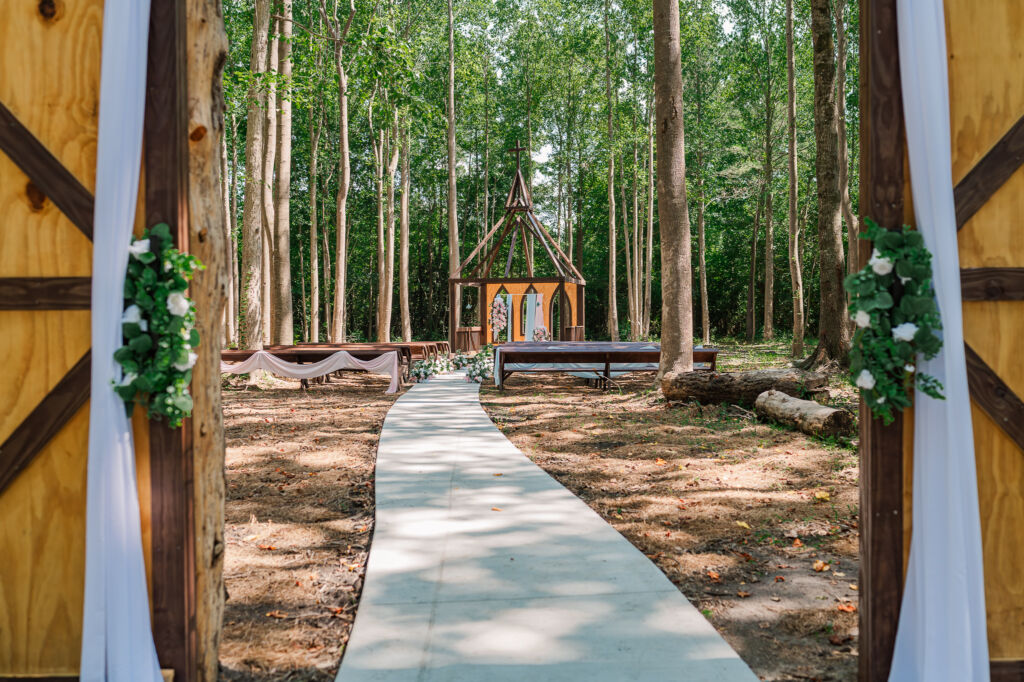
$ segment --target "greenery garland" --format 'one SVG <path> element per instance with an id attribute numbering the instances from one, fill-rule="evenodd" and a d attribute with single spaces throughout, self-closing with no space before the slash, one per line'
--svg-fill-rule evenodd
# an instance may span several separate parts
<path id="1" fill-rule="evenodd" d="M 130 254 L 124 289 L 125 306 L 122 321 L 125 344 L 115 352 L 114 358 L 123 368 L 124 378 L 114 389 L 124 401 L 129 416 L 137 403 L 145 406 L 149 418 L 165 418 L 171 427 L 176 428 L 192 413 L 193 401 L 188 388 L 197 356 L 194 351 L 200 341 L 195 325 L 195 306 L 185 293 L 195 271 L 204 268 L 199 260 L 174 248 L 168 224 L 160 223 L 145 231 L 129 248 Z"/>
<path id="2" fill-rule="evenodd" d="M 851 381 L 860 389 L 869 408 L 887 424 L 892 422 L 894 410 L 901 411 L 912 404 L 911 391 L 914 387 L 933 398 L 944 399 L 941 383 L 935 378 L 917 371 L 917 355 L 931 360 L 942 348 L 942 341 L 937 332 L 942 328 L 932 286 L 931 254 L 925 246 L 922 235 L 906 226 L 900 231 L 883 229 L 871 219 L 866 219 L 867 230 L 860 237 L 874 243 L 872 256 L 865 268 L 845 278 L 844 287 L 851 296 L 849 311 L 857 327 L 851 351 Z M 901 287 L 894 287 L 898 279 Z"/>

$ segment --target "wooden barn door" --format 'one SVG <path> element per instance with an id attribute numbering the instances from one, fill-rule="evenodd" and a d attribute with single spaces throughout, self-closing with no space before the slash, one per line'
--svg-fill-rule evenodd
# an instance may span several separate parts
<path id="1" fill-rule="evenodd" d="M 1021 568 L 1024 556 L 1024 405 L 1019 396 L 1024 396 L 1024 236 L 1021 225 L 1024 207 L 1024 81 L 1024 54 L 1019 43 L 1024 30 L 1024 4 L 1002 0 L 946 0 L 948 64 L 950 81 L 953 171 L 964 303 L 964 327 L 975 439 L 983 544 L 989 642 L 994 678 L 1024 678 L 1024 585 Z"/>
<path id="2" fill-rule="evenodd" d="M 1024 536 L 1024 366 L 1020 354 L 1024 332 L 1024 234 L 1019 225 L 1024 213 L 1024 53 L 1018 44 L 1024 27 L 1024 4 L 1003 0 L 945 0 L 954 190 L 962 272 L 964 326 L 980 504 L 989 646 L 993 681 L 1024 679 L 1024 582 L 1020 579 Z M 912 410 L 889 427 L 873 421 L 862 408 L 861 519 L 862 542 L 860 680 L 886 679 L 891 661 L 912 521 Z M 861 212 L 889 228 L 914 221 L 905 156 L 894 0 L 861 0 L 862 109 Z"/>
<path id="3" fill-rule="evenodd" d="M 0 679 L 22 676 L 78 677 L 84 582 L 86 485 L 90 367 L 90 307 L 93 219 L 103 0 L 11 0 L 0 3 L 0 326 L 0 406 L 0 629 Z M 162 666 L 180 680 L 192 679 L 195 659 L 191 513 L 188 428 L 172 431 L 136 415 L 134 423 L 140 504 L 155 637 Z M 140 192 L 137 228 L 163 221 L 171 225 L 183 247 L 187 182 L 184 105 L 184 5 L 170 0 L 152 0 L 143 187 Z"/>

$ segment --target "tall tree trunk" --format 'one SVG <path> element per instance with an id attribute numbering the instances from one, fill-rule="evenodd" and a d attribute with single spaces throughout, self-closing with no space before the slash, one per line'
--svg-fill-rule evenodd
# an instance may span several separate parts
<path id="1" fill-rule="evenodd" d="M 265 143 L 264 116 L 265 97 L 259 83 L 259 76 L 265 72 L 267 62 L 270 0 L 255 0 L 255 7 L 251 51 L 250 69 L 254 77 L 248 96 L 246 147 L 246 181 L 244 201 L 242 271 L 241 282 L 245 297 L 243 312 L 245 328 L 243 342 L 247 348 L 257 350 L 263 347 L 263 295 L 262 290 L 263 266 L 263 148 Z"/>
<path id="2" fill-rule="evenodd" d="M 318 103 L 311 103 L 309 129 L 310 146 L 309 191 L 310 232 L 309 237 L 310 261 L 310 333 L 308 338 L 315 343 L 319 342 L 320 326 L 320 295 L 318 242 L 319 238 L 318 229 L 318 184 L 319 180 L 318 163 L 318 154 L 321 131 L 321 110 Z"/>
<path id="3" fill-rule="evenodd" d="M 751 247 L 750 266 L 747 299 L 746 334 L 747 341 L 753 341 L 756 335 L 756 298 L 757 250 L 763 198 L 762 189 L 759 185 L 754 221 L 751 238 Z"/>
<path id="4" fill-rule="evenodd" d="M 448 0 L 448 72 L 447 95 L 447 153 L 448 187 L 447 207 L 448 211 L 448 272 L 449 278 L 456 276 L 460 262 L 460 248 L 457 217 L 456 149 L 455 108 L 455 65 L 453 0 Z M 455 299 L 452 303 L 453 307 L 452 318 L 455 328 L 449 330 L 450 339 L 455 340 L 456 329 L 461 323 L 461 289 L 457 284 L 454 289 Z"/>
<path id="5" fill-rule="evenodd" d="M 835 56 L 832 35 L 832 16 L 829 0 L 811 0 L 811 23 L 814 59 L 816 168 L 818 200 L 818 228 L 820 271 L 819 345 L 806 363 L 808 367 L 817 366 L 832 362 L 845 366 L 848 362 L 850 331 L 845 308 L 845 296 L 842 284 L 845 275 L 838 169 L 838 132 L 835 97 Z"/>
<path id="6" fill-rule="evenodd" d="M 699 279 L 701 302 L 701 318 L 702 344 L 706 346 L 710 345 L 710 327 L 709 298 L 707 280 L 705 227 L 705 211 L 706 207 L 705 186 L 705 178 L 701 175 L 697 179 L 698 186 L 697 211 Z M 698 166 L 703 169 L 703 150 L 698 150 Z"/>
<path id="7" fill-rule="evenodd" d="M 301 239 L 298 239 L 298 251 L 300 259 L 299 282 L 300 280 L 300 337 L 304 342 L 309 342 L 309 317 L 307 313 L 307 299 L 304 249 L 302 248 Z"/>
<path id="8" fill-rule="evenodd" d="M 344 49 L 356 10 L 354 0 L 350 0 L 347 21 L 342 25 L 336 14 L 332 19 L 328 14 L 325 0 L 319 0 L 319 13 L 331 34 L 334 45 L 334 59 L 338 82 L 337 94 L 339 111 L 339 175 L 336 199 L 336 254 L 334 278 L 334 303 L 329 339 L 334 342 L 345 342 L 347 334 L 347 309 L 346 304 L 347 280 L 347 241 L 348 237 L 347 214 L 347 201 L 351 179 L 351 169 L 349 143 L 348 75 L 344 59 Z M 325 260 L 329 262 L 330 258 L 325 245 Z M 326 298 L 328 289 L 325 284 L 324 291 Z M 335 13 L 339 4 L 335 2 Z"/>
<path id="9" fill-rule="evenodd" d="M 527 133 L 527 184 L 532 203 L 533 189 L 533 173 L 532 136 L 532 88 L 530 54 L 530 45 L 528 44 L 526 50 L 525 70 L 526 74 L 526 111 Z M 534 237 L 531 230 L 527 239 L 524 239 L 524 250 L 528 271 L 533 277 L 534 267 Z M 523 237 L 527 237 L 526 232 Z"/>
<path id="10" fill-rule="evenodd" d="M 401 135 L 401 193 L 400 216 L 400 253 L 399 266 L 400 270 L 399 279 L 402 340 L 406 342 L 412 341 L 412 327 L 410 311 L 409 290 L 409 241 L 410 237 L 409 208 L 411 184 L 410 167 L 410 145 L 408 124 L 403 124 Z"/>
<path id="11" fill-rule="evenodd" d="M 231 232 L 229 244 L 231 250 L 230 255 L 231 280 L 232 284 L 231 293 L 234 314 L 233 335 L 229 342 L 235 346 L 239 345 L 240 340 L 239 317 L 241 299 L 240 295 L 241 285 L 239 273 L 238 250 L 238 196 L 237 185 L 239 164 L 238 162 L 237 121 L 234 113 L 232 110 L 231 117 L 232 166 L 230 195 L 231 199 L 230 228 Z"/>
<path id="12" fill-rule="evenodd" d="M 635 307 L 633 261 L 631 243 L 631 236 L 624 169 L 624 162 L 619 169 L 621 210 L 622 214 L 622 227 L 627 289 L 627 314 L 630 327 L 629 338 L 632 342 L 636 340 L 635 334 L 637 330 L 635 325 L 637 312 Z"/>
<path id="13" fill-rule="evenodd" d="M 370 130 L 374 140 L 374 179 L 376 212 L 376 313 L 375 317 L 376 329 L 376 341 L 381 342 L 390 341 L 385 336 L 389 327 L 384 324 L 385 311 L 383 307 L 385 302 L 385 290 L 387 278 L 386 267 L 385 200 L 385 172 L 384 168 L 386 149 L 386 133 L 383 127 L 374 134 L 372 114 L 373 108 L 372 103 L 369 109 L 370 117 Z"/>
<path id="14" fill-rule="evenodd" d="M 639 162 L 637 139 L 637 122 L 635 109 L 633 115 L 633 147 L 632 192 L 633 215 L 632 232 L 632 251 L 633 255 L 632 270 L 633 287 L 631 287 L 632 293 L 634 312 L 630 322 L 632 340 L 639 340 L 642 332 L 643 300 L 641 295 L 642 285 L 641 265 L 642 261 L 641 254 L 640 226 L 641 218 L 639 208 L 639 176 L 638 172 Z M 634 107 L 636 102 L 634 96 Z"/>
<path id="15" fill-rule="evenodd" d="M 770 33 L 766 19 L 764 37 L 767 78 L 765 85 L 765 156 L 764 161 L 765 177 L 764 181 L 765 189 L 765 287 L 764 338 L 769 341 L 775 338 L 775 247 L 774 212 L 772 208 L 772 193 L 771 189 L 773 169 L 772 146 L 771 140 L 775 119 L 775 101 L 772 95 L 772 83 L 774 79 L 772 69 Z"/>
<path id="16" fill-rule="evenodd" d="M 605 50 L 606 62 L 605 67 L 607 106 L 608 164 L 608 266 L 607 331 L 612 341 L 620 341 L 617 305 L 617 276 L 616 272 L 617 248 L 614 184 L 615 176 L 613 110 L 613 97 L 611 73 L 611 37 L 609 21 L 610 6 L 609 0 L 605 0 L 604 7 Z"/>
<path id="17" fill-rule="evenodd" d="M 224 323 L 222 328 L 223 336 L 221 340 L 222 347 L 232 343 L 234 339 L 236 318 L 233 293 L 235 276 L 230 266 L 231 261 L 230 252 L 232 241 L 231 214 L 231 204 L 227 141 L 227 135 L 223 134 L 220 140 L 220 170 L 222 209 L 222 217 L 224 233 L 224 247 L 228 249 L 227 258 L 223 269 L 227 276 L 225 280 L 226 286 L 226 304 L 224 308 Z"/>
<path id="18" fill-rule="evenodd" d="M 275 224 L 273 262 L 273 296 L 275 303 L 273 310 L 273 342 L 277 344 L 291 344 L 295 343 L 292 291 L 290 235 L 291 134 L 292 126 L 291 79 L 292 72 L 291 49 L 292 23 L 292 0 L 282 0 L 283 18 L 279 22 L 279 67 L 281 79 L 277 141 L 277 181 L 275 189 Z"/>
<path id="19" fill-rule="evenodd" d="M 654 195 L 655 173 L 655 134 L 654 125 L 655 109 L 653 99 L 650 106 L 648 140 L 648 165 L 647 202 L 647 226 L 645 267 L 643 336 L 647 338 L 650 334 L 651 322 L 653 261 L 654 243 Z M 703 274 L 703 262 L 700 270 Z"/>
<path id="20" fill-rule="evenodd" d="M 490 115 L 489 82 L 490 68 L 490 56 L 489 49 L 485 51 L 485 69 L 484 82 L 485 98 L 484 121 L 485 126 L 484 130 L 485 134 L 484 145 L 484 196 L 483 227 L 486 231 L 493 225 L 490 206 L 489 181 Z M 486 253 L 487 248 L 486 244 L 484 248 Z"/>
<path id="21" fill-rule="evenodd" d="M 386 174 L 385 182 L 386 192 L 386 240 L 384 252 L 383 285 L 379 289 L 379 304 L 380 316 L 378 322 L 378 341 L 390 342 L 395 271 L 395 173 L 399 158 L 398 136 L 396 121 L 392 121 L 392 126 L 388 136 L 386 148 L 390 157 L 384 170 Z"/>
<path id="22" fill-rule="evenodd" d="M 846 71 L 847 53 L 845 19 L 846 0 L 835 0 L 834 12 L 836 24 L 836 49 L 837 53 L 836 86 L 837 94 L 836 99 L 837 115 L 839 183 L 842 215 L 847 227 L 847 273 L 853 273 L 858 270 L 858 229 L 859 225 L 853 211 L 849 185 L 849 155 L 846 126 Z"/>
<path id="23" fill-rule="evenodd" d="M 280 21 L 272 18 L 270 24 L 267 71 L 271 78 L 268 88 L 265 123 L 266 137 L 263 161 L 263 224 L 264 244 L 263 267 L 263 313 L 264 339 L 271 344 L 273 337 L 272 321 L 276 304 L 273 293 L 273 270 L 272 257 L 275 247 L 274 243 L 275 219 L 274 188 L 275 163 L 277 148 L 277 133 L 278 109 L 276 79 L 278 75 L 280 38 Z"/>
<path id="24" fill-rule="evenodd" d="M 693 371 L 693 342 L 690 235 L 685 169 L 684 109 L 680 41 L 679 0 L 653 0 L 655 91 L 657 126 L 658 203 L 662 264 L 662 321 L 660 378 L 667 382 L 673 374 Z"/>
<path id="25" fill-rule="evenodd" d="M 792 289 L 791 293 L 793 309 L 793 337 L 791 353 L 793 358 L 800 358 L 804 351 L 804 319 L 802 265 L 800 247 L 800 234 L 798 222 L 798 190 L 797 159 L 795 69 L 793 23 L 793 0 L 787 0 L 786 11 L 787 73 L 788 95 L 787 106 L 788 168 L 789 181 L 788 188 L 789 263 Z"/>

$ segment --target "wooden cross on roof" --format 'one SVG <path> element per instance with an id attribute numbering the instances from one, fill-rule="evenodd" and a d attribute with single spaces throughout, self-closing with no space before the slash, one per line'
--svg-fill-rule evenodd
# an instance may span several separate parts
<path id="1" fill-rule="evenodd" d="M 517 172 L 519 172 L 521 168 L 521 159 L 520 155 L 522 151 L 526 151 L 528 149 L 522 146 L 519 140 L 517 138 L 516 146 L 507 150 L 507 152 L 516 154 Z"/>

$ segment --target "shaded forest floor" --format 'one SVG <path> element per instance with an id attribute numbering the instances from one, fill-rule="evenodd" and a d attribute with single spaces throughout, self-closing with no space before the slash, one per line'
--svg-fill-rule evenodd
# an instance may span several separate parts
<path id="1" fill-rule="evenodd" d="M 580 379 L 555 375 L 515 375 L 503 393 L 486 384 L 481 399 L 490 417 L 523 452 L 586 502 L 654 562 L 706 616 L 763 680 L 854 680 L 857 668 L 858 460 L 854 442 L 823 441 L 753 420 L 750 414 L 729 406 L 669 405 L 654 388 L 651 375 L 624 376 L 611 391 L 588 389 Z M 722 344 L 721 370 L 787 365 L 787 346 L 781 343 L 753 346 Z M 854 409 L 857 395 L 837 377 L 832 383 L 832 405 Z"/>
<path id="2" fill-rule="evenodd" d="M 228 593 L 221 647 L 221 680 L 333 680 L 352 625 L 361 590 L 374 519 L 373 477 L 379 431 L 386 413 L 397 396 L 385 396 L 388 378 L 362 374 L 346 374 L 305 392 L 298 389 L 298 382 L 270 380 L 261 388 L 225 387 L 223 394 L 227 448 L 226 471 L 227 486 L 225 580 Z"/>

